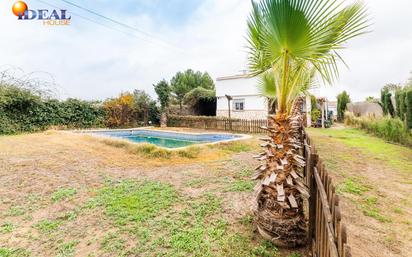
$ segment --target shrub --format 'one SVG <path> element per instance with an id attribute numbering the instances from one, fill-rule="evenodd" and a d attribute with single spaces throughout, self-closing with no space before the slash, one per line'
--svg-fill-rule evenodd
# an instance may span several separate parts
<path id="1" fill-rule="evenodd" d="M 371 116 L 365 117 L 356 117 L 353 113 L 347 112 L 345 114 L 345 124 L 353 126 L 364 130 L 370 133 L 389 141 L 400 143 L 405 145 L 412 146 L 412 136 L 410 132 L 403 122 L 398 118 L 392 118 L 388 116 L 378 119 Z"/>
<path id="2" fill-rule="evenodd" d="M 104 107 L 107 116 L 106 125 L 111 128 L 116 127 L 128 127 L 133 126 L 137 123 L 136 118 L 136 112 L 134 102 L 134 98 L 133 94 L 127 93 L 122 93 L 118 98 L 109 99 L 104 102 Z"/>

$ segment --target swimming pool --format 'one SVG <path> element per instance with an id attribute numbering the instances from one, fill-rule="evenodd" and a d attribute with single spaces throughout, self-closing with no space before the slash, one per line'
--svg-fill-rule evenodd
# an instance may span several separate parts
<path id="1" fill-rule="evenodd" d="M 135 129 L 137 130 L 99 131 L 90 132 L 93 134 L 104 136 L 119 138 L 128 140 L 135 143 L 148 143 L 167 148 L 179 148 L 197 144 L 211 143 L 218 142 L 229 141 L 242 138 L 242 135 L 222 134 L 211 134 L 207 133 L 203 134 L 185 133 L 167 131 L 145 130 Z"/>

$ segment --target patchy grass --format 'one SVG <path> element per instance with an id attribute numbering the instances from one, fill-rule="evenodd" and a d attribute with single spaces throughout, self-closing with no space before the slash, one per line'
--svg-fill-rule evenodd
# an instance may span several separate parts
<path id="1" fill-rule="evenodd" d="M 79 243 L 79 241 L 70 241 L 72 242 L 65 243 L 59 246 L 58 249 L 58 253 L 57 257 L 70 257 L 74 256 L 75 252 L 75 248 Z"/>
<path id="2" fill-rule="evenodd" d="M 56 220 L 44 219 L 35 224 L 34 227 L 38 229 L 41 233 L 49 233 L 57 231 L 61 223 L 61 221 Z"/>
<path id="3" fill-rule="evenodd" d="M 404 210 L 403 212 L 402 208 L 398 207 L 395 207 L 393 210 L 394 213 L 402 215 L 403 213 L 404 215 Z"/>
<path id="4" fill-rule="evenodd" d="M 11 233 L 13 231 L 14 227 L 13 223 L 9 222 L 7 222 L 3 223 L 0 227 L 0 233 L 6 234 L 7 233 Z"/>
<path id="5" fill-rule="evenodd" d="M 10 207 L 8 211 L 7 211 L 5 215 L 8 216 L 14 217 L 23 215 L 27 212 L 26 211 L 23 206 L 13 206 L 11 207 Z"/>
<path id="6" fill-rule="evenodd" d="M 109 253 L 117 253 L 122 252 L 125 248 L 125 240 L 121 238 L 119 238 L 119 234 L 117 233 L 108 233 L 103 239 L 103 240 L 101 243 L 101 247 L 104 252 Z"/>
<path id="7" fill-rule="evenodd" d="M 226 190 L 230 192 L 252 192 L 255 185 L 255 182 L 250 180 L 237 180 L 231 183 L 230 183 Z"/>
<path id="8" fill-rule="evenodd" d="M 13 249 L 0 247 L 0 257 L 28 257 L 30 256 L 30 252 L 24 249 L 18 248 L 20 249 Z"/>
<path id="9" fill-rule="evenodd" d="M 336 192 L 339 194 L 346 193 L 348 193 L 361 196 L 362 195 L 366 192 L 367 192 L 371 189 L 370 186 L 363 184 L 359 178 L 346 178 L 343 183 L 338 184 L 336 188 Z"/>
<path id="10" fill-rule="evenodd" d="M 250 142 L 244 141 L 232 141 L 234 142 L 223 143 L 211 145 L 208 146 L 213 149 L 218 149 L 222 151 L 230 152 L 231 153 L 248 152 L 254 150 L 258 148 L 259 147 L 253 144 L 250 144 Z"/>
<path id="11" fill-rule="evenodd" d="M 243 236 L 239 237 L 242 241 L 239 249 L 234 249 L 234 239 L 237 235 L 229 230 L 229 222 L 224 218 L 222 208 L 222 199 L 211 193 L 207 193 L 197 198 L 192 199 L 181 196 L 170 185 L 148 181 L 140 182 L 122 181 L 107 186 L 99 191 L 96 198 L 89 202 L 89 206 L 93 208 L 103 207 L 107 216 L 119 227 L 117 231 L 108 233 L 101 242 L 101 249 L 105 252 L 121 256 L 126 255 L 140 255 L 144 256 L 155 253 L 156 256 L 274 256 L 278 250 L 266 242 L 256 246 L 250 242 L 250 238 Z M 128 244 L 125 239 L 131 236 L 137 238 L 138 242 L 134 247 Z M 249 221 L 245 226 L 251 226 Z"/>
<path id="12" fill-rule="evenodd" d="M 374 196 L 370 196 L 363 199 L 363 202 L 360 207 L 364 215 L 371 217 L 381 222 L 392 222 L 392 220 L 388 217 L 382 214 L 381 210 L 378 206 L 378 198 Z"/>
<path id="13" fill-rule="evenodd" d="M 154 217 L 161 211 L 170 207 L 177 200 L 177 194 L 173 187 L 169 185 L 156 182 L 146 181 L 141 182 L 127 181 L 121 181 L 121 182 L 108 185 L 98 191 L 96 198 L 89 202 L 89 206 L 94 207 L 101 206 L 105 208 L 105 212 L 108 216 L 113 217 L 116 224 L 122 226 L 132 222 L 141 222 Z"/>
<path id="14" fill-rule="evenodd" d="M 74 221 L 78 216 L 80 212 L 80 209 L 78 208 L 74 209 L 76 210 L 64 212 L 60 213 L 57 217 L 57 220 L 66 221 Z"/>
<path id="15" fill-rule="evenodd" d="M 75 194 L 76 196 L 77 190 L 78 189 L 72 188 L 60 188 L 52 194 L 51 198 L 53 202 L 56 202 L 64 200 L 68 200 L 74 197 Z"/>
<path id="16" fill-rule="evenodd" d="M 208 183 L 210 182 L 206 179 L 202 178 L 197 178 L 195 179 L 190 180 L 185 183 L 185 186 L 195 188 L 200 188 L 207 184 Z"/>

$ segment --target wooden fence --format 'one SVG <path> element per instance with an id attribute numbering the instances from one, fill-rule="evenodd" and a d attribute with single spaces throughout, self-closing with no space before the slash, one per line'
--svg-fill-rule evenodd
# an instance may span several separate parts
<path id="1" fill-rule="evenodd" d="M 173 127 L 185 127 L 202 129 L 211 130 L 217 130 L 230 131 L 242 133 L 256 133 L 254 134 L 263 133 L 267 132 L 260 127 L 267 127 L 267 119 L 262 120 L 258 119 L 253 120 L 241 119 L 232 119 L 221 117 L 214 117 L 192 116 L 182 116 L 168 115 L 168 126 Z"/>
<path id="2" fill-rule="evenodd" d="M 313 257 L 351 257 L 351 252 L 347 240 L 346 226 L 341 221 L 341 213 L 339 203 L 339 198 L 335 192 L 335 188 L 322 160 L 320 160 L 314 145 L 308 135 L 304 133 L 304 154 L 306 159 L 305 178 L 310 191 L 309 210 L 309 228 L 308 239 L 311 244 Z"/>

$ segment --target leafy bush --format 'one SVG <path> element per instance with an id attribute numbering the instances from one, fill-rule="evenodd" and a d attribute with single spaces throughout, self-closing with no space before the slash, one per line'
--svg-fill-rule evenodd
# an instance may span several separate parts
<path id="1" fill-rule="evenodd" d="M 123 93 L 119 95 L 119 97 L 108 99 L 103 104 L 106 115 L 106 126 L 113 128 L 121 128 L 134 127 L 140 125 L 147 125 L 150 120 L 154 124 L 158 124 L 160 117 L 159 109 L 156 105 L 156 102 L 152 100 L 150 96 L 143 91 L 139 90 L 135 90 L 134 94 L 128 93 Z"/>
<path id="2" fill-rule="evenodd" d="M 388 116 L 378 119 L 371 116 L 365 117 L 356 117 L 353 113 L 347 112 L 345 114 L 345 124 L 357 127 L 386 140 L 410 146 L 412 146 L 412 136 L 410 131 L 406 127 L 402 121 L 398 118 L 392 118 Z"/>

